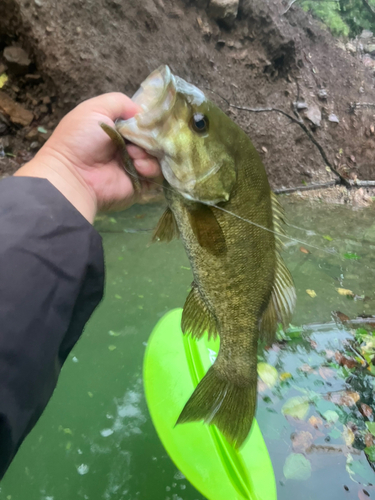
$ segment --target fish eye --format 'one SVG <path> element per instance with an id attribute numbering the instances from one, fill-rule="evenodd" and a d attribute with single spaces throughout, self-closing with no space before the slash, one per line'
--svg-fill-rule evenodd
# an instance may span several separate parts
<path id="1" fill-rule="evenodd" d="M 193 131 L 199 134 L 203 134 L 207 132 L 208 130 L 208 117 L 200 113 L 195 113 L 191 119 L 191 127 Z"/>

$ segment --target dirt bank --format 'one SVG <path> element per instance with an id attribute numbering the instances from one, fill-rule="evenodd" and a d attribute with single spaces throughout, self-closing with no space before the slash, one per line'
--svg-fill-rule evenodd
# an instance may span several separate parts
<path id="1" fill-rule="evenodd" d="M 3 158 L 0 162 L 1 170 L 10 172 L 34 153 L 47 137 L 61 116 L 78 102 L 88 97 L 114 90 L 132 94 L 144 78 L 160 64 L 169 64 L 174 72 L 202 88 L 211 88 L 233 103 L 253 107 L 277 107 L 293 116 L 292 103 L 297 100 L 308 105 L 308 109 L 299 111 L 306 124 L 327 153 L 330 162 L 344 175 L 350 178 L 375 179 L 375 170 L 372 165 L 375 148 L 375 109 L 367 106 L 352 110 L 351 103 L 375 103 L 374 73 L 353 55 L 337 47 L 332 36 L 320 28 L 317 22 L 294 5 L 283 15 L 286 7 L 276 0 L 242 0 L 234 27 L 228 29 L 209 17 L 202 2 L 184 2 L 180 0 L 46 0 L 3 0 L 0 6 L 0 50 L 13 45 L 24 47 L 30 58 L 29 75 L 14 75 L 8 70 L 9 79 L 2 91 L 34 113 L 34 121 L 28 126 L 10 124 L 4 132 L 7 152 L 16 156 Z M 230 109 L 231 115 L 247 132 L 262 155 L 273 187 L 291 186 L 332 179 L 320 154 L 302 129 L 283 115 L 273 112 L 256 114 Z M 312 113 L 312 119 L 321 126 L 314 126 L 305 114 Z M 339 122 L 332 121 L 332 113 Z"/>

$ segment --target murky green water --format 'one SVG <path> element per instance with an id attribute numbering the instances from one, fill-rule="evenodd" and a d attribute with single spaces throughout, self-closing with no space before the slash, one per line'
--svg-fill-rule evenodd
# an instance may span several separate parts
<path id="1" fill-rule="evenodd" d="M 176 469 L 161 445 L 149 417 L 142 388 L 142 362 L 147 339 L 158 319 L 171 309 L 183 305 L 192 279 L 187 259 L 180 242 L 147 246 L 151 233 L 127 231 L 154 227 L 163 209 L 159 206 L 135 207 L 115 217 L 103 217 L 96 225 L 102 230 L 106 257 L 107 279 L 105 299 L 92 318 L 82 338 L 66 362 L 56 391 L 46 411 L 18 454 L 0 487 L 0 500 L 33 500 L 102 499 L 199 500 L 203 498 Z M 280 500 L 300 499 L 308 500 L 351 499 L 375 498 L 375 489 L 367 484 L 375 480 L 375 475 L 356 441 L 347 447 L 343 434 L 344 426 L 356 418 L 364 420 L 357 408 L 361 400 L 374 408 L 372 376 L 353 377 L 350 387 L 360 393 L 361 399 L 355 407 L 338 406 L 320 396 L 329 392 L 348 388 L 345 377 L 329 358 L 329 353 L 341 348 L 343 339 L 352 337 L 349 329 L 340 328 L 331 321 L 331 312 L 339 310 L 352 318 L 364 313 L 375 314 L 375 232 L 374 211 L 370 209 L 354 211 L 349 208 L 291 202 L 284 198 L 290 223 L 320 233 L 316 236 L 292 228 L 288 233 L 322 247 L 333 248 L 341 255 L 357 253 L 359 260 L 348 260 L 313 249 L 309 255 L 300 251 L 301 244 L 288 242 L 284 256 L 296 282 L 298 302 L 293 325 L 307 325 L 303 338 L 277 345 L 265 353 L 265 360 L 276 367 L 280 374 L 287 372 L 292 375 L 272 389 L 263 388 L 259 396 L 258 419 L 274 466 Z M 311 464 L 311 477 L 304 480 L 283 477 L 285 460 L 292 453 L 301 453 Z M 288 398 L 305 395 L 319 403 L 309 405 L 309 412 L 303 420 L 287 419 L 280 410 Z M 341 417 L 334 424 L 320 417 L 327 410 L 335 411 Z M 357 300 L 340 295 L 336 288 L 351 289 Z M 311 416 L 322 419 L 314 428 L 308 420 Z M 310 324 L 331 322 L 326 328 Z M 309 296 L 306 290 L 314 290 L 316 297 Z"/>

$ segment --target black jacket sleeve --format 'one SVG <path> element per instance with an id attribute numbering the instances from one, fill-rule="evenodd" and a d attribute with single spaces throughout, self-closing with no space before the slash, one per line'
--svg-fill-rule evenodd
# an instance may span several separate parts
<path id="1" fill-rule="evenodd" d="M 104 276 L 103 250 L 100 236 L 84 217 L 71 205 L 63 195 L 46 180 L 42 179 L 21 177 L 11 177 L 0 181 L 0 480 L 4 474 L 21 443 L 41 415 L 55 387 L 61 367 L 70 351 L 80 336 L 85 324 L 102 297 Z"/>

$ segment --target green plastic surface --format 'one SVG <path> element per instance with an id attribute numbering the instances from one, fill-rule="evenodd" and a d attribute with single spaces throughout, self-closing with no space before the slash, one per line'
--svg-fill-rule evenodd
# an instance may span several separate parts
<path id="1" fill-rule="evenodd" d="M 144 358 L 144 381 L 147 404 L 156 430 L 165 448 L 178 468 L 193 485 L 209 500 L 277 500 L 274 472 L 268 452 L 258 425 L 255 419 L 249 436 L 240 450 L 235 450 L 213 424 L 209 426 L 201 422 L 184 424 L 174 427 L 179 414 L 195 388 L 215 359 L 219 348 L 219 341 L 208 340 L 206 335 L 199 341 L 183 335 L 180 328 L 182 309 L 175 309 L 166 314 L 156 325 L 150 337 Z"/>

